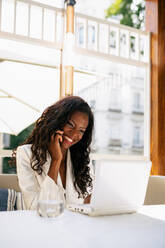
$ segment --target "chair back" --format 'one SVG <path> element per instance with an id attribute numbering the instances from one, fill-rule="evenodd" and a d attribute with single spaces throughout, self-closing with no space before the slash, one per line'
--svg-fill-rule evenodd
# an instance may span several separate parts
<path id="1" fill-rule="evenodd" d="M 4 188 L 13 189 L 18 192 L 20 192 L 21 191 L 18 183 L 18 179 L 17 174 L 0 174 L 0 188 Z"/>
<path id="2" fill-rule="evenodd" d="M 165 204 L 165 176 L 150 176 L 149 179 L 146 195 L 144 203 L 146 205 L 150 205 Z"/>

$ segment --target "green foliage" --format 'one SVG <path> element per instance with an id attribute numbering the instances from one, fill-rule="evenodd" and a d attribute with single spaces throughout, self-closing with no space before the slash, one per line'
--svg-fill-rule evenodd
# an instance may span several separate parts
<path id="1" fill-rule="evenodd" d="M 8 149 L 13 149 L 20 145 L 25 141 L 32 131 L 34 126 L 34 124 L 31 125 L 25 129 L 16 136 L 15 135 L 11 135 L 10 142 L 10 148 Z"/>
<path id="2" fill-rule="evenodd" d="M 117 0 L 107 9 L 106 13 L 106 17 L 109 17 L 110 16 L 119 14 L 119 11 L 121 7 L 122 1 L 123 0 Z"/>
<path id="3" fill-rule="evenodd" d="M 33 123 L 32 125 L 31 125 L 25 129 L 20 133 L 17 136 L 13 135 L 10 136 L 10 146 L 4 149 L 10 149 L 8 150 L 16 148 L 23 143 L 30 134 L 32 132 L 34 125 Z M 4 158 L 3 159 L 3 173 L 10 174 L 16 173 L 16 168 L 15 166 L 11 166 L 10 163 L 11 158 L 6 157 Z"/>
<path id="4" fill-rule="evenodd" d="M 144 0 L 142 0 L 137 4 L 133 1 L 135 0 L 115 0 L 115 1 L 106 11 L 106 18 L 113 16 L 121 16 L 120 23 L 121 24 L 133 27 L 138 29 L 142 28 L 142 27 L 144 23 L 144 18 L 145 4 Z"/>
<path id="5" fill-rule="evenodd" d="M 3 158 L 3 173 L 6 174 L 15 174 L 16 172 L 16 167 L 15 166 L 11 166 L 10 163 L 11 158 L 7 157 Z"/>

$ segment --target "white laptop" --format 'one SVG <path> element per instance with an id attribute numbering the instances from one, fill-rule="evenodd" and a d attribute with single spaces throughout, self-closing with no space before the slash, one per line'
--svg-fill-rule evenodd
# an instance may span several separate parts
<path id="1" fill-rule="evenodd" d="M 90 204 L 71 204 L 66 207 L 71 211 L 75 211 L 92 216 L 120 214 L 137 212 L 139 208 L 143 205 L 144 201 L 149 178 L 151 167 L 151 161 L 131 160 L 124 161 L 122 160 L 103 160 L 101 161 L 96 161 L 95 170 L 95 179 L 93 185 L 93 191 Z"/>

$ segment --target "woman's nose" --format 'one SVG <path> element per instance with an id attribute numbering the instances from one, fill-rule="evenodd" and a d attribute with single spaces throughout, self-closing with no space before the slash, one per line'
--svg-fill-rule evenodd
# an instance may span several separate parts
<path id="1" fill-rule="evenodd" d="M 71 138 L 73 141 L 81 139 L 80 138 L 80 136 L 77 130 L 72 130 L 71 137 Z"/>

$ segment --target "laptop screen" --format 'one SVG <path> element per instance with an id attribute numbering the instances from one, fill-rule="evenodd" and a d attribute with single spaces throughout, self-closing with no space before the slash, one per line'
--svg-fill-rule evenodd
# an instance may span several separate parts
<path id="1" fill-rule="evenodd" d="M 118 160 L 100 160 L 95 162 L 95 176 L 93 192 L 91 202 L 93 208 L 98 209 L 104 209 L 136 208 L 135 209 L 141 206 L 144 202 L 151 166 L 151 161 L 131 160 L 124 161 Z"/>

